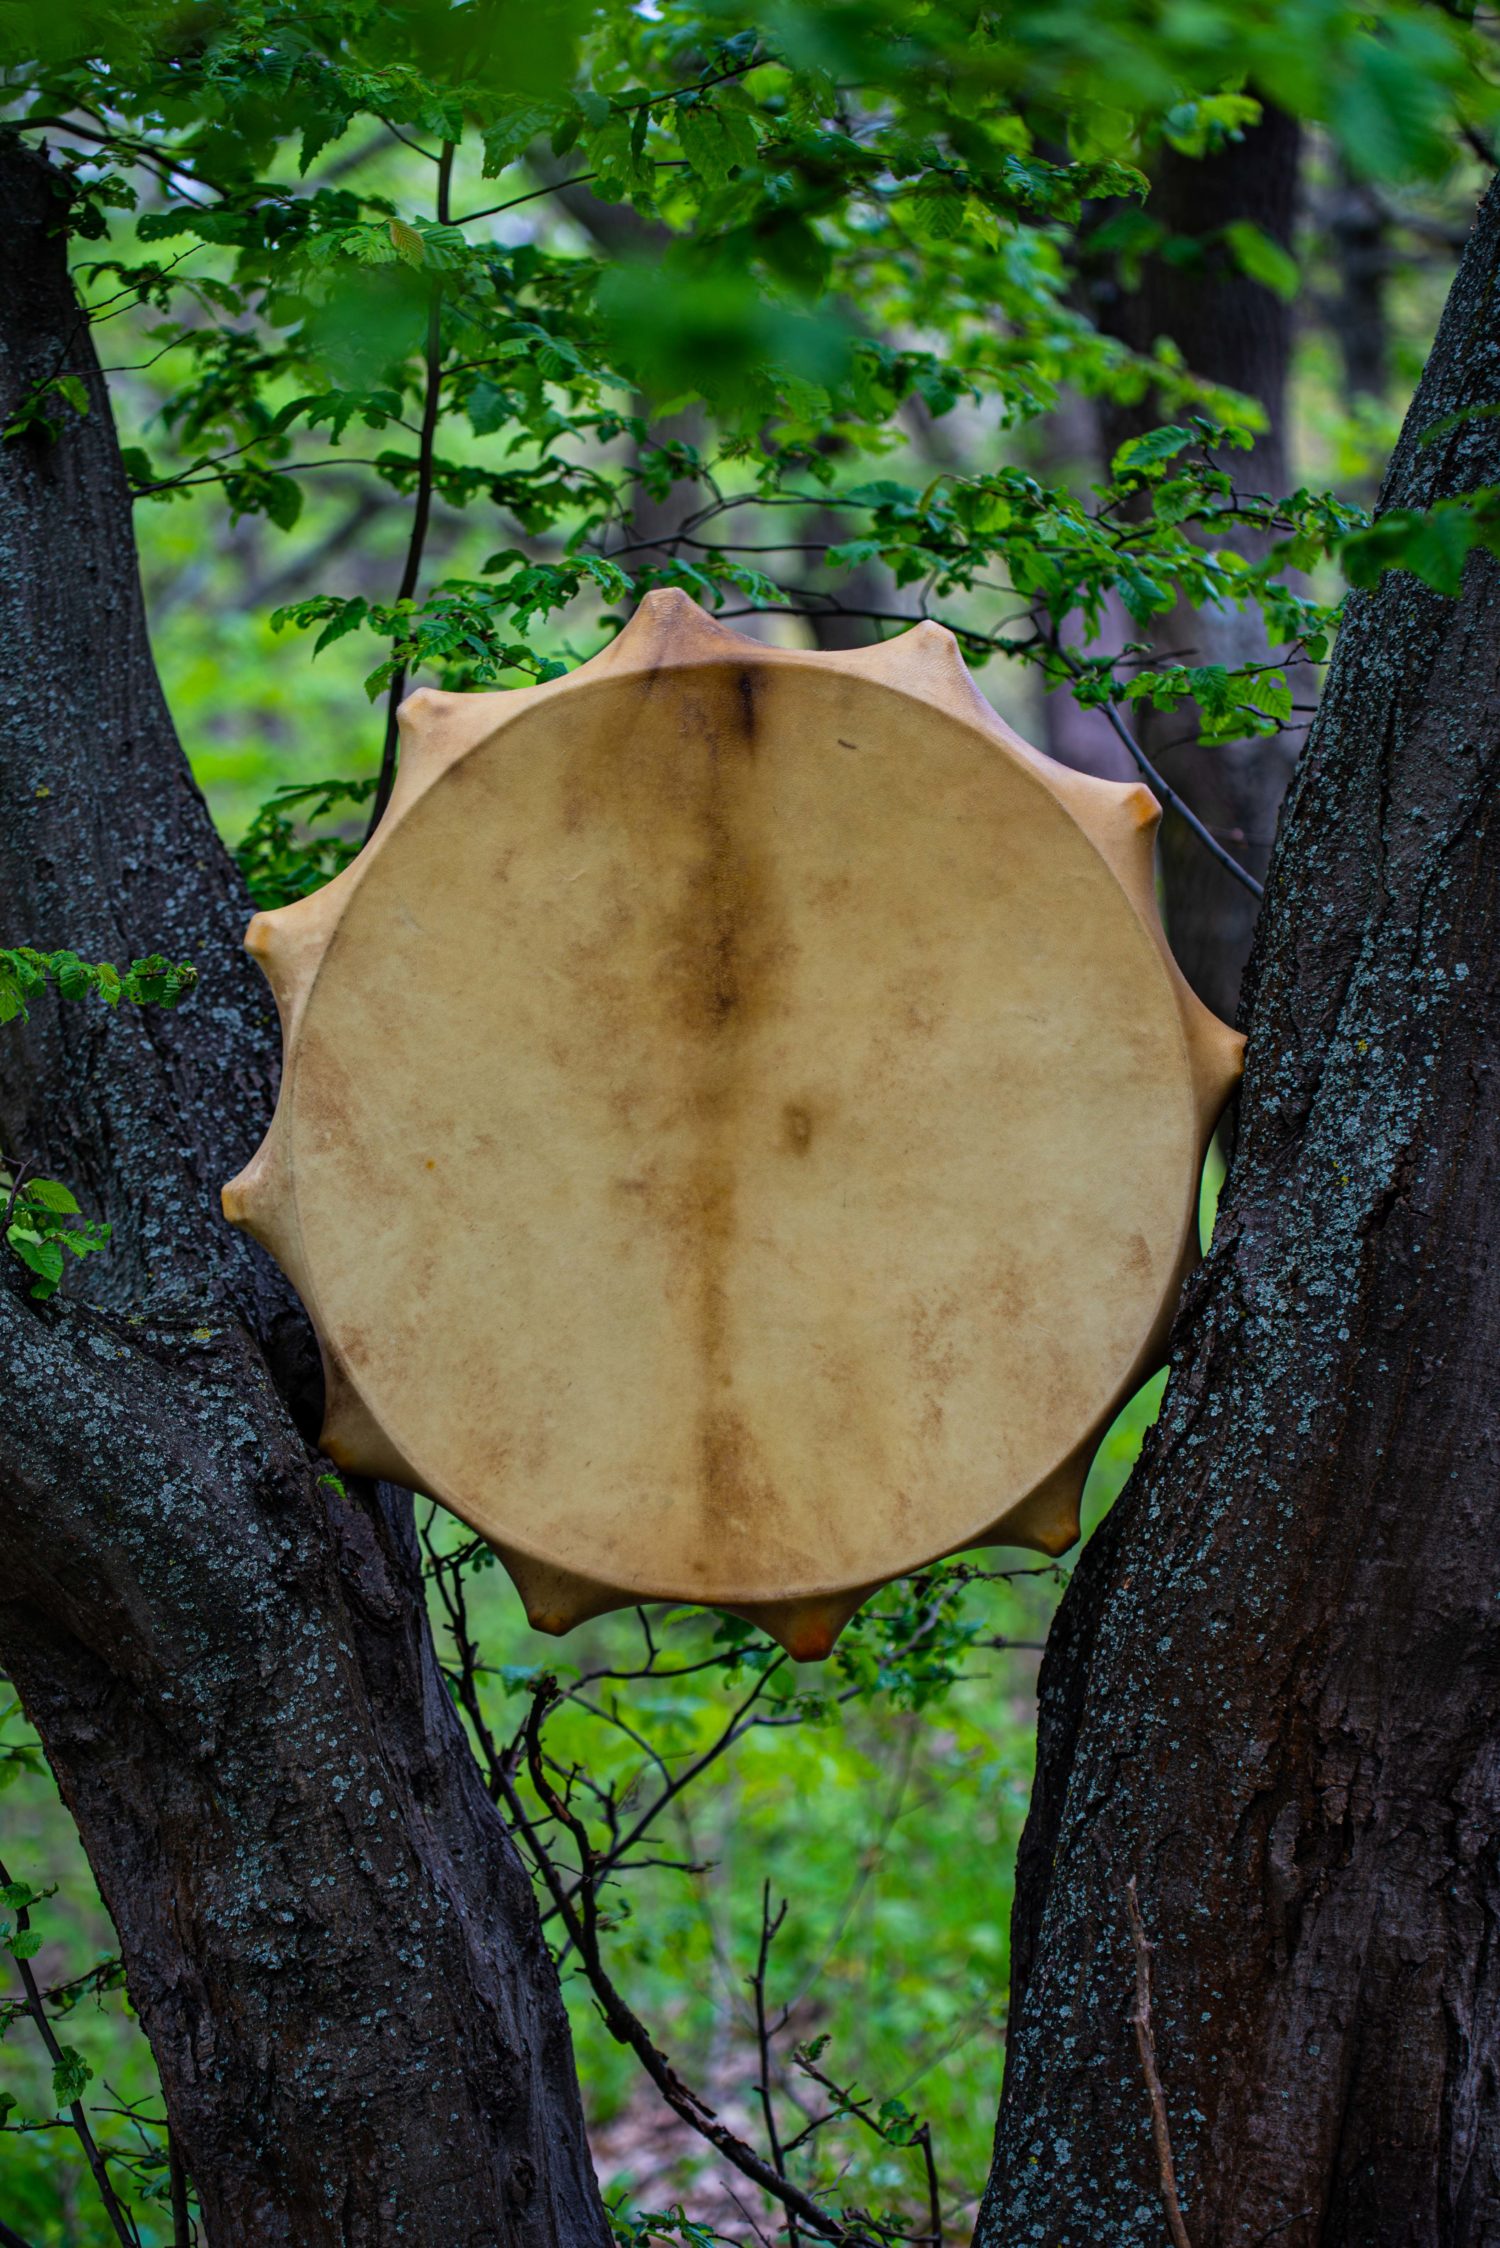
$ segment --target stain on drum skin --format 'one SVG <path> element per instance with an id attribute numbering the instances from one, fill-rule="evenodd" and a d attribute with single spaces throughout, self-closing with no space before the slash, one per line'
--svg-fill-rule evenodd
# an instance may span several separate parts
<path id="1" fill-rule="evenodd" d="M 397 790 L 376 838 L 324 892 L 254 921 L 248 940 L 275 988 L 287 1046 L 282 1096 L 267 1142 L 224 1202 L 281 1260 L 309 1306 L 331 1376 L 326 1448 L 346 1465 L 413 1481 L 491 1539 L 544 1629 L 647 1598 L 705 1601 L 754 1618 L 803 1659 L 822 1653 L 879 1582 L 969 1545 L 1015 1541 L 1051 1553 L 1070 1543 L 1091 1449 L 1126 1396 L 1159 1361 L 1179 1282 L 1196 1251 L 1197 1178 L 1208 1134 L 1239 1067 L 1239 1040 L 1197 1003 L 1172 965 L 1155 914 L 1150 797 L 1052 767 L 1007 730 L 972 686 L 950 637 L 930 625 L 858 654 L 804 654 L 747 643 L 674 594 L 657 594 L 604 654 L 564 680 L 506 694 L 409 698 Z"/>

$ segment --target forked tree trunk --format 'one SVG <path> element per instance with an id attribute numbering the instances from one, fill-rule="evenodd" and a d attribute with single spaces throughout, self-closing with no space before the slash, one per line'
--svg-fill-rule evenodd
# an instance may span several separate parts
<path id="1" fill-rule="evenodd" d="M 301 1311 L 260 1253 L 221 1223 L 217 1188 L 253 1150 L 268 1116 L 279 1044 L 267 995 L 238 946 L 248 907 L 175 742 L 146 642 L 126 489 L 102 380 L 66 271 L 61 193 L 45 162 L 0 138 L 0 418 L 59 370 L 84 375 L 92 403 L 49 444 L 34 437 L 0 447 L 0 889 L 4 938 L 117 959 L 156 949 L 197 960 L 201 991 L 171 1017 L 37 1005 L 30 1026 L 0 1030 L 0 1145 L 68 1181 L 117 1230 L 69 1302 L 32 1305 L 16 1261 L 0 1252 L 0 1659 L 40 1732 L 120 1935 L 131 1995 L 157 2054 L 173 2133 L 201 2196 L 211 2247 L 601 2248 L 609 2237 L 588 2161 L 566 2020 L 524 1870 L 481 1785 L 439 1674 L 424 1615 L 409 1501 L 401 1493 L 334 1484 L 298 1429 L 316 1425 L 316 1369 Z"/>
<path id="2" fill-rule="evenodd" d="M 1015 1918 L 1014 2026 L 981 2248 L 1158 2248 L 1169 2236 L 1142 2063 L 1131 2024 L 1135 1970 L 1123 1891 L 1133 1878 L 1154 1956 L 1154 2041 L 1192 2248 L 1493 2248 L 1500 2235 L 1500 1114 L 1496 1098 L 1500 876 L 1500 561 L 1473 556 L 1457 601 L 1398 573 L 1353 604 L 1284 818 L 1248 985 L 1250 1041 L 1240 1140 L 1211 1251 L 1180 1317 L 1165 1411 L 1130 1486 L 1080 1562 L 1043 1665 L 1039 1779 L 1023 1846 Z M 1500 482 L 1500 190 L 1484 201 L 1382 496 L 1389 508 Z M 1434 423 L 1463 408 L 1478 413 L 1423 444 Z"/>

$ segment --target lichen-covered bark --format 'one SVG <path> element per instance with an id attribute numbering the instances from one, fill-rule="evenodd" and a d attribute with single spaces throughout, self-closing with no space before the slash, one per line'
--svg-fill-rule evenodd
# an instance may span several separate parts
<path id="1" fill-rule="evenodd" d="M 120 1934 L 131 1994 L 157 2054 L 174 2134 L 201 2196 L 212 2247 L 601 2248 L 608 2236 L 587 2156 L 565 2015 L 524 1870 L 480 1783 L 439 1674 L 424 1615 L 408 1499 L 332 1479 L 297 1427 L 316 1426 L 316 1365 L 300 1310 L 264 1257 L 220 1220 L 217 1187 L 252 1151 L 268 1117 L 278 1044 L 271 1006 L 238 942 L 249 910 L 174 740 L 146 644 L 125 486 L 95 358 L 66 274 L 59 188 L 43 161 L 0 139 L 0 419 L 41 379 L 67 367 L 88 380 L 91 413 L 64 416 L 56 444 L 31 437 L 0 449 L 0 891 L 4 937 L 119 959 L 157 948 L 198 962 L 201 990 L 177 1015 L 47 1006 L 0 1034 L 0 1146 L 68 1180 L 116 1230 L 112 1252 L 85 1268 L 84 1303 L 31 1304 L 12 1259 L 0 1275 L 0 1659 L 39 1729 Z"/>
<path id="2" fill-rule="evenodd" d="M 1156 2248 L 1168 2238 L 1131 2015 L 1133 1970 L 1122 1888 L 1134 1876 L 1155 1954 L 1155 2037 L 1194 2248 L 1491 2248 L 1500 2237 L 1500 1279 L 1495 1028 L 1500 1015 L 1495 784 L 1500 771 L 1500 563 L 1480 557 L 1451 601 L 1400 573 L 1354 603 L 1284 819 L 1246 996 L 1250 1041 L 1238 1148 L 1210 1256 L 1185 1301 L 1163 1417 L 1129 1489 L 1079 1565 L 1043 1667 L 1039 1781 L 1019 1868 L 1013 2022 L 994 2169 L 977 2234 L 983 2248 Z M 1500 482 L 1500 191 L 1486 198 L 1382 497 L 1389 507 Z M 1475 406 L 1485 411 L 1423 445 L 1439 418 Z"/>

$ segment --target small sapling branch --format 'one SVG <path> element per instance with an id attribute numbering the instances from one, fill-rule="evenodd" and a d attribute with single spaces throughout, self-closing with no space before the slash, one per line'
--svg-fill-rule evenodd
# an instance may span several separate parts
<path id="1" fill-rule="evenodd" d="M 1136 1878 L 1132 1875 L 1125 1888 L 1126 1909 L 1135 1957 L 1135 2003 L 1131 2018 L 1150 2104 L 1152 2135 L 1158 2167 L 1161 2195 L 1174 2248 L 1193 2248 L 1179 2198 L 1164 2092 L 1158 2068 L 1151 2014 L 1152 1990 L 1152 1948 L 1146 1936 L 1138 1900 Z"/>
<path id="2" fill-rule="evenodd" d="M 92 2174 L 110 2227 L 123 2248 L 140 2248 L 139 2234 L 119 2201 L 109 2176 L 106 2160 L 93 2135 L 80 2098 L 66 2103 L 66 2112 Z M 68 2073 L 70 2062 L 55 2034 L 28 1957 L 12 1953 L 25 1993 L 26 2009 L 36 2027 L 53 2067 L 55 2081 Z M 30 1915 L 26 1905 L 13 1906 L 17 1936 L 30 1930 Z M 0 1861 L 0 1887 L 14 1887 L 4 1863 Z"/>

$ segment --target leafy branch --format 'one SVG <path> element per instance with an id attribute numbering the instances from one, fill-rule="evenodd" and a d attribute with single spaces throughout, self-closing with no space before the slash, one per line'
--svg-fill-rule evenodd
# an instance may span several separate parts
<path id="1" fill-rule="evenodd" d="M 480 1652 L 468 1604 L 467 1578 L 494 1565 L 482 1541 L 468 1540 L 451 1553 L 439 1549 L 435 1508 L 420 1524 L 428 1579 L 446 1623 L 454 1660 L 445 1668 L 450 1690 L 468 1719 L 493 1798 L 506 1809 L 533 1870 L 561 1956 L 582 1972 L 610 2035 L 631 2052 L 672 2111 L 750 2183 L 782 2205 L 789 2232 L 843 2243 L 933 2242 L 942 2231 L 932 2133 L 898 2099 L 877 2104 L 825 2076 L 819 2081 L 838 2095 L 826 2113 L 786 2135 L 776 2110 L 777 2085 L 791 2081 L 776 2054 L 807 1991 L 776 2012 L 766 1996 L 772 1948 L 786 1917 L 763 1888 L 759 1945 L 750 1981 L 763 2148 L 734 2131 L 667 2056 L 625 1992 L 609 1956 L 610 1937 L 626 1913 L 619 1885 L 648 1868 L 695 1877 L 706 1870 L 695 1856 L 663 1855 L 656 1833 L 669 1813 L 684 1825 L 686 1798 L 753 1732 L 827 1723 L 842 1709 L 876 1704 L 916 1711 L 940 1701 L 968 1674 L 975 1656 L 1017 1643 L 990 1635 L 963 1604 L 971 1586 L 1057 1576 L 1055 1565 L 992 1572 L 967 1563 L 945 1563 L 882 1595 L 850 1626 L 831 1661 L 830 1687 L 808 1689 L 776 1646 L 737 1618 L 715 1618 L 707 1652 L 676 1655 L 668 1641 L 703 1625 L 685 1613 L 636 1610 L 641 1659 L 584 1668 L 564 1684 L 552 1671 L 489 1667 Z M 847 2121 L 918 2157 L 927 2207 L 920 2227 L 837 2204 L 793 2175 L 788 2158 Z M 611 1778 L 599 1755 L 563 1757 L 551 1747 L 551 1727 L 567 1711 L 630 1748 L 639 1761 L 623 1780 Z M 660 1699 L 668 1686 L 707 1721 L 704 1737 L 687 1753 L 653 1737 L 669 1704 Z M 525 1699 L 525 1715 L 508 1741 L 494 1728 L 485 1688 Z M 726 1710 L 711 1716 L 710 1695 L 743 1681 Z M 805 2075 L 800 2049 L 791 2067 Z"/>
<path id="2" fill-rule="evenodd" d="M 0 1024 L 29 1019 L 29 1003 L 50 988 L 65 1000 L 78 1001 L 95 995 L 110 1009 L 123 1003 L 175 1007 L 197 986 L 197 971 L 191 963 L 171 963 L 158 954 L 139 958 L 122 970 L 109 963 L 88 963 L 68 949 L 47 953 L 32 947 L 0 948 Z M 32 1276 L 28 1291 L 33 1300 L 48 1301 L 59 1291 L 68 1255 L 78 1258 L 106 1249 L 112 1234 L 109 1223 L 85 1218 L 73 1192 L 64 1182 L 34 1174 L 28 1161 L 9 1168 L 0 1156 L 0 1193 L 5 1197 L 0 1226 L 6 1246 Z"/>
<path id="3" fill-rule="evenodd" d="M 27 1175 L 22 1165 L 13 1177 L 0 1162 L 0 1192 L 7 1194 L 0 1225 L 7 1246 L 32 1275 L 28 1293 L 37 1301 L 47 1301 L 59 1291 L 65 1267 L 65 1253 L 80 1258 L 107 1248 L 113 1230 L 108 1223 L 85 1218 L 71 1189 L 55 1179 Z"/>
<path id="4" fill-rule="evenodd" d="M 197 970 L 190 962 L 172 963 L 157 954 L 138 958 L 123 970 L 109 963 L 88 963 L 68 948 L 47 953 L 30 947 L 0 948 L 0 1024 L 29 1017 L 28 1002 L 53 987 L 64 1000 L 77 1001 L 95 995 L 112 1009 L 124 1002 L 170 1008 L 180 1004 L 197 987 Z"/>
<path id="5" fill-rule="evenodd" d="M 40 1895 L 26 1883 L 13 1881 L 4 1863 L 0 1861 L 0 1904 L 13 1918 L 13 1927 L 3 1941 L 15 1964 L 25 1994 L 25 2009 L 35 2026 L 52 2065 L 53 2094 L 60 2110 L 65 2110 L 88 2165 L 111 2230 L 123 2248 L 140 2248 L 140 2236 L 133 2220 L 120 2203 L 82 2103 L 83 2092 L 93 2072 L 75 2049 L 59 2044 L 30 1963 L 42 1940 L 31 1924 L 30 1907 Z"/>

